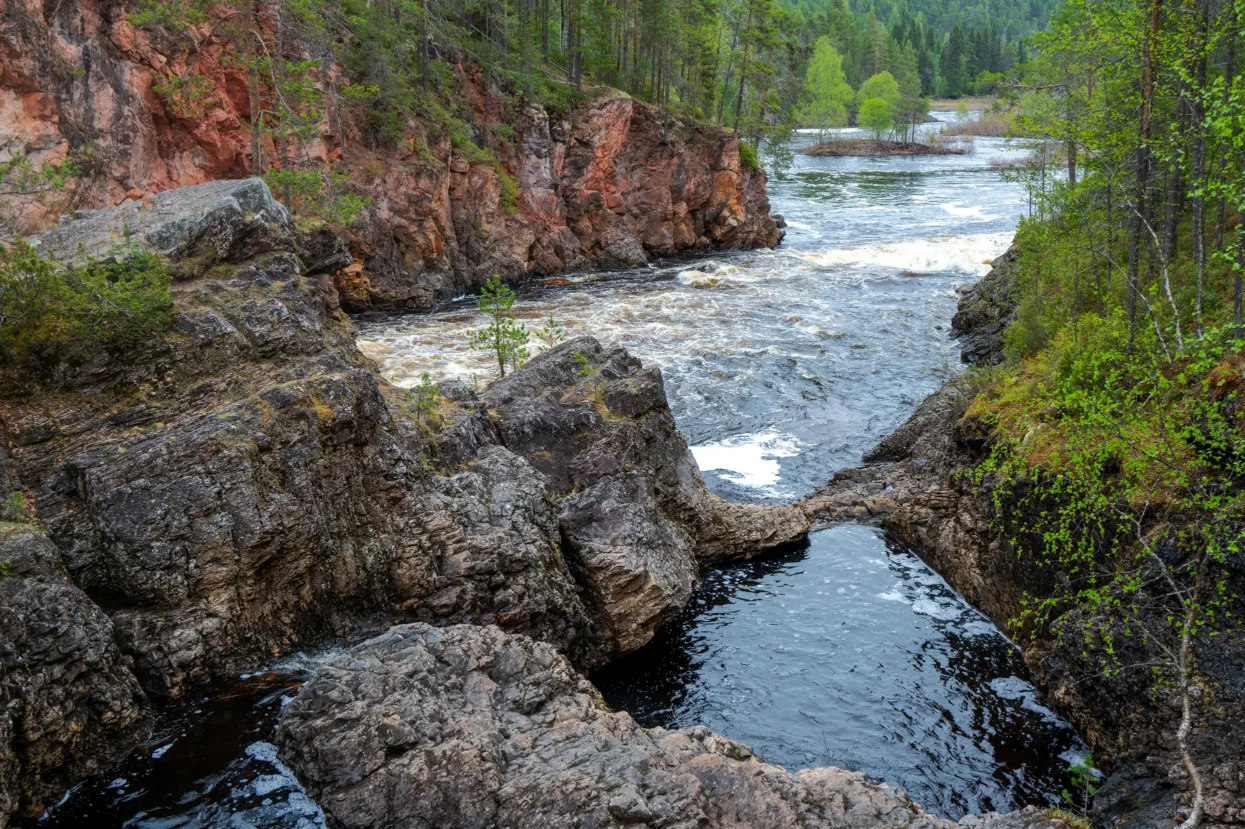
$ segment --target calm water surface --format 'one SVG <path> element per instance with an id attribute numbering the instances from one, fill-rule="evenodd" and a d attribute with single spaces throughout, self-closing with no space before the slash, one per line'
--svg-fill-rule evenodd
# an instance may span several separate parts
<path id="1" fill-rule="evenodd" d="M 662 367 L 671 404 L 712 489 L 733 500 L 781 502 L 809 494 L 907 417 L 922 398 L 958 369 L 958 347 L 946 337 L 958 286 L 979 277 L 1007 246 L 1024 205 L 1021 190 L 1002 180 L 997 167 L 1024 152 L 1001 139 L 978 139 L 972 155 L 897 159 L 817 159 L 800 156 L 787 176 L 770 180 L 771 205 L 788 220 L 788 239 L 776 250 L 712 255 L 620 274 L 575 274 L 569 284 L 526 290 L 515 308 L 534 328 L 551 310 L 567 330 L 617 342 Z M 595 679 L 608 701 L 648 724 L 679 726 L 700 723 L 749 744 L 766 760 L 795 768 L 833 763 L 906 788 L 930 809 L 948 816 L 1057 800 L 1069 761 L 1085 749 L 1069 725 L 1044 707 L 1011 643 L 914 556 L 890 546 L 872 529 L 844 526 L 815 533 L 806 548 L 708 573 L 686 611 L 649 646 Z M 324 825 L 322 817 L 278 760 L 271 744 L 279 711 L 314 664 L 284 664 L 170 709 L 166 728 L 119 767 L 78 787 L 37 826 L 305 829 Z M 488 359 L 468 349 L 462 331 L 480 320 L 466 298 L 438 312 L 363 324 L 359 342 L 396 384 L 413 385 L 422 375 L 488 378 Z"/>

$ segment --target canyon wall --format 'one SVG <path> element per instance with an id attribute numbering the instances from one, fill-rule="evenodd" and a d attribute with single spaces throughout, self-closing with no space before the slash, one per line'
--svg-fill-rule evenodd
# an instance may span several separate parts
<path id="1" fill-rule="evenodd" d="M 837 473 L 824 488 L 802 504 L 814 522 L 854 521 L 882 526 L 891 538 L 914 551 L 1004 631 L 1021 615 L 1026 595 L 1049 596 L 1055 592 L 1055 573 L 1037 561 L 1042 539 L 1001 531 L 994 475 L 979 479 L 973 473 L 991 451 L 992 428 L 968 409 L 976 392 L 968 378 L 954 379 L 924 401 L 913 416 L 864 457 L 865 465 Z M 1093 747 L 1096 761 L 1111 771 L 1095 799 L 1094 825 L 1171 828 L 1174 816 L 1186 816 L 1194 785 L 1176 748 L 1175 732 L 1181 715 L 1175 690 L 1156 683 L 1148 668 L 1108 672 L 1084 649 L 1078 632 L 1084 620 L 1071 611 L 1060 620 L 1068 635 L 1062 638 L 1050 630 L 1022 639 L 1025 661 L 1055 704 L 1075 722 Z M 1204 827 L 1225 827 L 1245 824 L 1245 768 L 1239 748 L 1245 738 L 1245 677 L 1240 644 L 1223 637 L 1202 642 L 1197 669 L 1207 689 L 1196 709 L 1190 744 L 1200 767 L 1206 794 Z M 953 325 L 967 361 L 978 366 L 1003 362 L 1003 334 L 1016 312 L 1014 251 L 1006 252 L 987 276 L 964 289 Z M 1117 656 L 1123 666 L 1152 664 L 1158 645 L 1117 630 Z M 1009 491 L 1001 506 L 1012 511 L 1023 501 L 1024 491 Z M 1039 525 L 1040 504 L 1028 504 L 1032 526 Z"/>
<path id="2" fill-rule="evenodd" d="M 342 314 L 329 276 L 352 258 L 323 228 L 301 229 L 260 179 L 204 183 L 81 215 L 33 241 L 37 248 L 67 260 L 108 253 L 121 235 L 165 257 L 174 273 L 172 331 L 152 341 L 24 376 L 6 372 L 0 407 L 0 496 L 24 494 L 27 519 L 0 525 L 0 625 L 0 826 L 11 812 L 34 816 L 81 776 L 98 770 L 136 738 L 157 700 L 307 646 L 376 632 L 401 621 L 492 624 L 548 642 L 585 670 L 639 647 L 688 600 L 703 563 L 743 556 L 804 537 L 808 525 L 798 508 L 730 505 L 709 493 L 667 405 L 660 371 L 587 337 L 564 342 L 482 393 L 448 382 L 428 401 L 388 386 L 354 345 L 352 322 Z"/>
<path id="3" fill-rule="evenodd" d="M 483 142 L 481 124 L 505 120 L 513 136 L 489 148 L 496 164 L 413 121 L 402 138 L 371 147 L 342 111 L 330 111 L 307 153 L 349 175 L 349 189 L 368 201 L 347 235 L 356 261 L 332 274 L 347 309 L 425 308 L 440 300 L 475 291 L 494 273 L 512 281 L 576 269 L 633 267 L 685 249 L 773 247 L 784 235 L 768 207 L 765 171 L 742 167 L 736 137 L 721 129 L 673 118 L 618 91 L 602 89 L 560 114 L 519 99 L 503 109 L 503 94 L 471 64 L 444 54 L 457 88 L 474 114 L 475 141 Z M 0 0 L 0 163 L 22 152 L 37 165 L 71 160 L 82 174 L 62 190 L 10 193 L 0 224 L 27 236 L 45 230 L 69 209 L 98 209 L 182 186 L 246 176 L 252 169 L 247 78 L 229 56 L 229 46 L 209 22 L 180 35 L 133 26 L 121 2 L 90 0 L 69 4 L 40 0 Z M 171 78 L 184 77 L 193 59 L 195 73 L 207 81 L 193 107 L 174 107 L 156 91 Z M 517 184 L 517 194 L 507 194 L 503 174 Z"/>

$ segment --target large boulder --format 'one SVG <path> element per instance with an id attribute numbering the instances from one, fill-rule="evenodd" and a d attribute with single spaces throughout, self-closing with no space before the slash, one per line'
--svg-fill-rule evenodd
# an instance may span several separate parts
<path id="1" fill-rule="evenodd" d="M 830 767 L 791 772 L 757 759 L 747 747 L 699 727 L 675 731 L 640 727 L 626 712 L 610 712 L 594 689 L 552 647 L 490 627 L 402 625 L 332 660 L 284 710 L 277 738 L 280 755 L 323 809 L 330 827 L 348 829 L 483 829 L 487 827 L 704 827 L 762 829 L 830 827 L 951 829 L 957 825 L 928 814 L 899 790 L 869 783 L 862 774 Z M 1010 815 L 973 818 L 968 825 L 998 829 L 1067 829 L 1066 825 L 1035 810 Z"/>
<path id="2" fill-rule="evenodd" d="M 696 581 L 699 564 L 749 556 L 806 536 L 809 523 L 797 508 L 730 504 L 709 492 L 669 408 L 659 368 L 645 366 L 622 349 L 583 336 L 548 350 L 480 395 L 495 416 L 502 442 L 548 476 L 558 507 L 566 553 L 612 633 L 617 650 L 627 652 L 648 641 L 658 627 L 685 604 Z"/>
<path id="3" fill-rule="evenodd" d="M 274 198 L 261 178 L 214 182 L 170 190 L 138 200 L 129 200 L 116 207 L 102 210 L 79 210 L 62 218 L 60 226 L 34 240 L 35 247 L 66 262 L 124 254 L 124 246 L 132 245 L 204 271 L 219 262 L 240 262 L 262 253 L 296 249 L 294 221 L 287 209 Z"/>

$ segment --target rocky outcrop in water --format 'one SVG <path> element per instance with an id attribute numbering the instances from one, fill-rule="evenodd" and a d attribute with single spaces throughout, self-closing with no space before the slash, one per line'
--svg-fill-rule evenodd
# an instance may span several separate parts
<path id="1" fill-rule="evenodd" d="M 550 646 L 491 627 L 410 625 L 397 628 L 334 659 L 284 710 L 277 742 L 282 756 L 323 809 L 330 826 L 357 829 L 592 826 L 703 827 L 765 829 L 854 827 L 948 829 L 957 825 L 926 813 L 900 790 L 868 783 L 861 774 L 828 767 L 792 773 L 756 758 L 747 747 L 699 727 L 675 731 L 639 727 L 627 712 L 610 712 L 594 689 Z M 1063 823 L 1033 811 L 969 818 L 964 825 L 1002 829 L 1066 829 Z"/>
<path id="2" fill-rule="evenodd" d="M 110 210 L 81 213 L 35 243 L 61 258 L 115 254 L 115 239 L 162 253 L 175 271 L 173 332 L 122 354 L 102 351 L 85 364 L 65 365 L 0 399 L 5 494 L 18 487 L 28 493 L 45 536 L 45 570 L 0 580 L 23 624 L 55 611 L 57 661 L 39 662 L 37 635 L 10 637 L 16 662 L 0 682 L 8 718 L 1 724 L 23 773 L 15 807 L 29 813 L 126 743 L 149 695 L 174 698 L 188 687 L 317 642 L 384 629 L 396 621 L 493 624 L 546 641 L 585 668 L 646 643 L 658 624 L 687 601 L 703 556 L 743 555 L 805 535 L 808 522 L 794 509 L 734 508 L 709 495 L 668 410 L 659 372 L 586 337 L 541 356 L 481 396 L 458 384 L 446 384 L 429 406 L 381 382 L 354 345 L 352 324 L 341 315 L 327 270 L 340 267 L 344 251 L 319 229 L 299 229 L 261 181 L 249 180 L 188 187 Z M 39 713 L 21 696 L 27 688 L 41 688 L 51 712 Z M 62 721 L 73 737 L 35 733 Z M 13 765 L 0 748 L 0 767 Z"/>
<path id="3" fill-rule="evenodd" d="M 952 320 L 952 337 L 960 340 L 962 361 L 974 365 L 993 365 L 1004 361 L 1004 335 L 1017 315 L 1018 290 L 1015 284 L 1017 250 L 1013 246 L 994 261 L 992 269 L 983 277 L 962 289 L 957 311 Z"/>
<path id="4" fill-rule="evenodd" d="M 350 175 L 351 187 L 370 202 L 351 232 L 351 247 L 358 261 L 333 273 L 344 304 L 352 310 L 395 306 L 425 308 L 442 299 L 476 291 L 493 273 L 512 280 L 571 269 L 633 267 L 657 256 L 688 249 L 774 246 L 783 236 L 769 212 L 764 171 L 742 167 L 735 135 L 717 128 L 675 120 L 668 133 L 659 110 L 614 91 L 558 114 L 526 101 L 500 112 L 503 89 L 490 85 L 470 61 L 443 55 L 457 94 L 470 107 L 481 135 L 485 121 L 507 120 L 515 136 L 493 148 L 497 163 L 455 149 L 445 129 L 430 137 L 426 124 L 407 125 L 413 133 L 379 147 L 370 146 L 347 117 L 337 112 L 306 151 Z M 65 192 L 7 197 L 1 217 L 26 236 L 45 229 L 65 208 L 107 208 L 177 187 L 247 175 L 252 169 L 247 78 L 220 33 L 205 23 L 192 38 L 133 26 L 124 5 L 98 0 L 68 4 L 31 0 L 5 0 L 0 36 L 0 154 L 23 153 L 38 165 L 71 159 L 84 174 Z M 173 105 L 157 91 L 171 79 L 187 76 L 204 78 L 193 113 Z M 518 185 L 514 199 L 504 193 L 502 171 Z M 262 141 L 269 158 L 277 157 L 266 136 Z"/>
<path id="5" fill-rule="evenodd" d="M 970 473 L 988 454 L 992 434 L 988 424 L 965 414 L 976 392 L 965 377 L 951 381 L 924 401 L 913 416 L 864 457 L 865 465 L 837 473 L 824 488 L 802 504 L 813 522 L 854 521 L 879 525 L 893 538 L 914 551 L 1002 629 L 1019 615 L 1025 594 L 1050 595 L 1052 574 L 1035 562 L 1033 550 L 1023 539 L 1018 545 L 998 530 L 991 477 L 976 483 Z M 1144 671 L 1125 671 L 1109 678 L 1083 654 L 1076 642 L 1042 638 L 1025 642 L 1024 657 L 1039 682 L 1093 744 L 1096 758 L 1112 770 L 1095 801 L 1094 824 L 1169 829 L 1191 787 L 1175 746 L 1178 706 Z M 1245 709 L 1239 651 L 1234 643 L 1211 642 L 1199 660 L 1199 672 L 1218 689 L 1216 703 L 1198 710 L 1191 741 L 1208 792 L 1205 826 L 1224 827 L 1245 824 L 1245 765 L 1238 750 L 1245 736 Z M 994 271 L 963 294 L 955 325 L 965 346 L 964 359 L 973 364 L 994 364 L 1003 361 L 1003 334 L 1015 315 L 1014 250 L 997 259 Z M 1126 663 L 1146 664 L 1145 646 L 1120 635 L 1121 659 Z M 1074 627 L 1079 621 L 1070 615 L 1064 621 Z"/>
<path id="6" fill-rule="evenodd" d="M 558 503 L 560 524 L 568 560 L 609 629 L 619 651 L 629 651 L 647 642 L 662 623 L 685 605 L 698 578 L 698 562 L 713 562 L 748 555 L 804 538 L 809 522 L 796 507 L 763 507 L 728 503 L 709 492 L 668 407 L 660 370 L 644 366 L 620 348 L 605 348 L 590 338 L 578 338 L 537 357 L 519 371 L 493 384 L 480 396 L 496 417 L 502 443 L 546 475 Z"/>

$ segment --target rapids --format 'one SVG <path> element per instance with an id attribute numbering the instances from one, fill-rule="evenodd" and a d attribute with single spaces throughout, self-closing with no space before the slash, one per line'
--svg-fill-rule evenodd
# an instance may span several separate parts
<path id="1" fill-rule="evenodd" d="M 998 169 L 1025 151 L 1002 139 L 978 139 L 974 154 L 891 159 L 813 158 L 798 155 L 787 176 L 770 178 L 771 206 L 788 220 L 788 237 L 777 250 L 719 253 L 617 274 L 578 274 L 526 288 L 514 308 L 532 330 L 552 313 L 571 335 L 582 332 L 619 343 L 662 368 L 672 408 L 711 488 L 731 500 L 786 502 L 809 494 L 910 415 L 920 400 L 962 367 L 948 332 L 958 287 L 982 275 L 1009 243 L 1025 203 L 1020 187 L 1004 180 Z M 846 526 L 816 532 L 805 547 L 707 573 L 688 608 L 649 646 L 593 678 L 610 704 L 651 725 L 707 725 L 787 767 L 838 764 L 906 788 L 929 809 L 944 815 L 1058 802 L 1070 762 L 1086 750 L 1071 726 L 1043 705 L 1013 645 L 918 559 L 866 528 Z M 36 826 L 71 827 L 314 829 L 324 819 L 276 757 L 271 743 L 279 711 L 314 665 L 314 659 L 279 665 L 171 707 L 162 731 L 118 767 L 78 786 Z M 470 349 L 464 332 L 480 323 L 472 299 L 465 297 L 433 313 L 369 321 L 360 325 L 359 344 L 397 385 L 414 386 L 424 374 L 482 382 L 491 376 L 488 357 Z"/>

